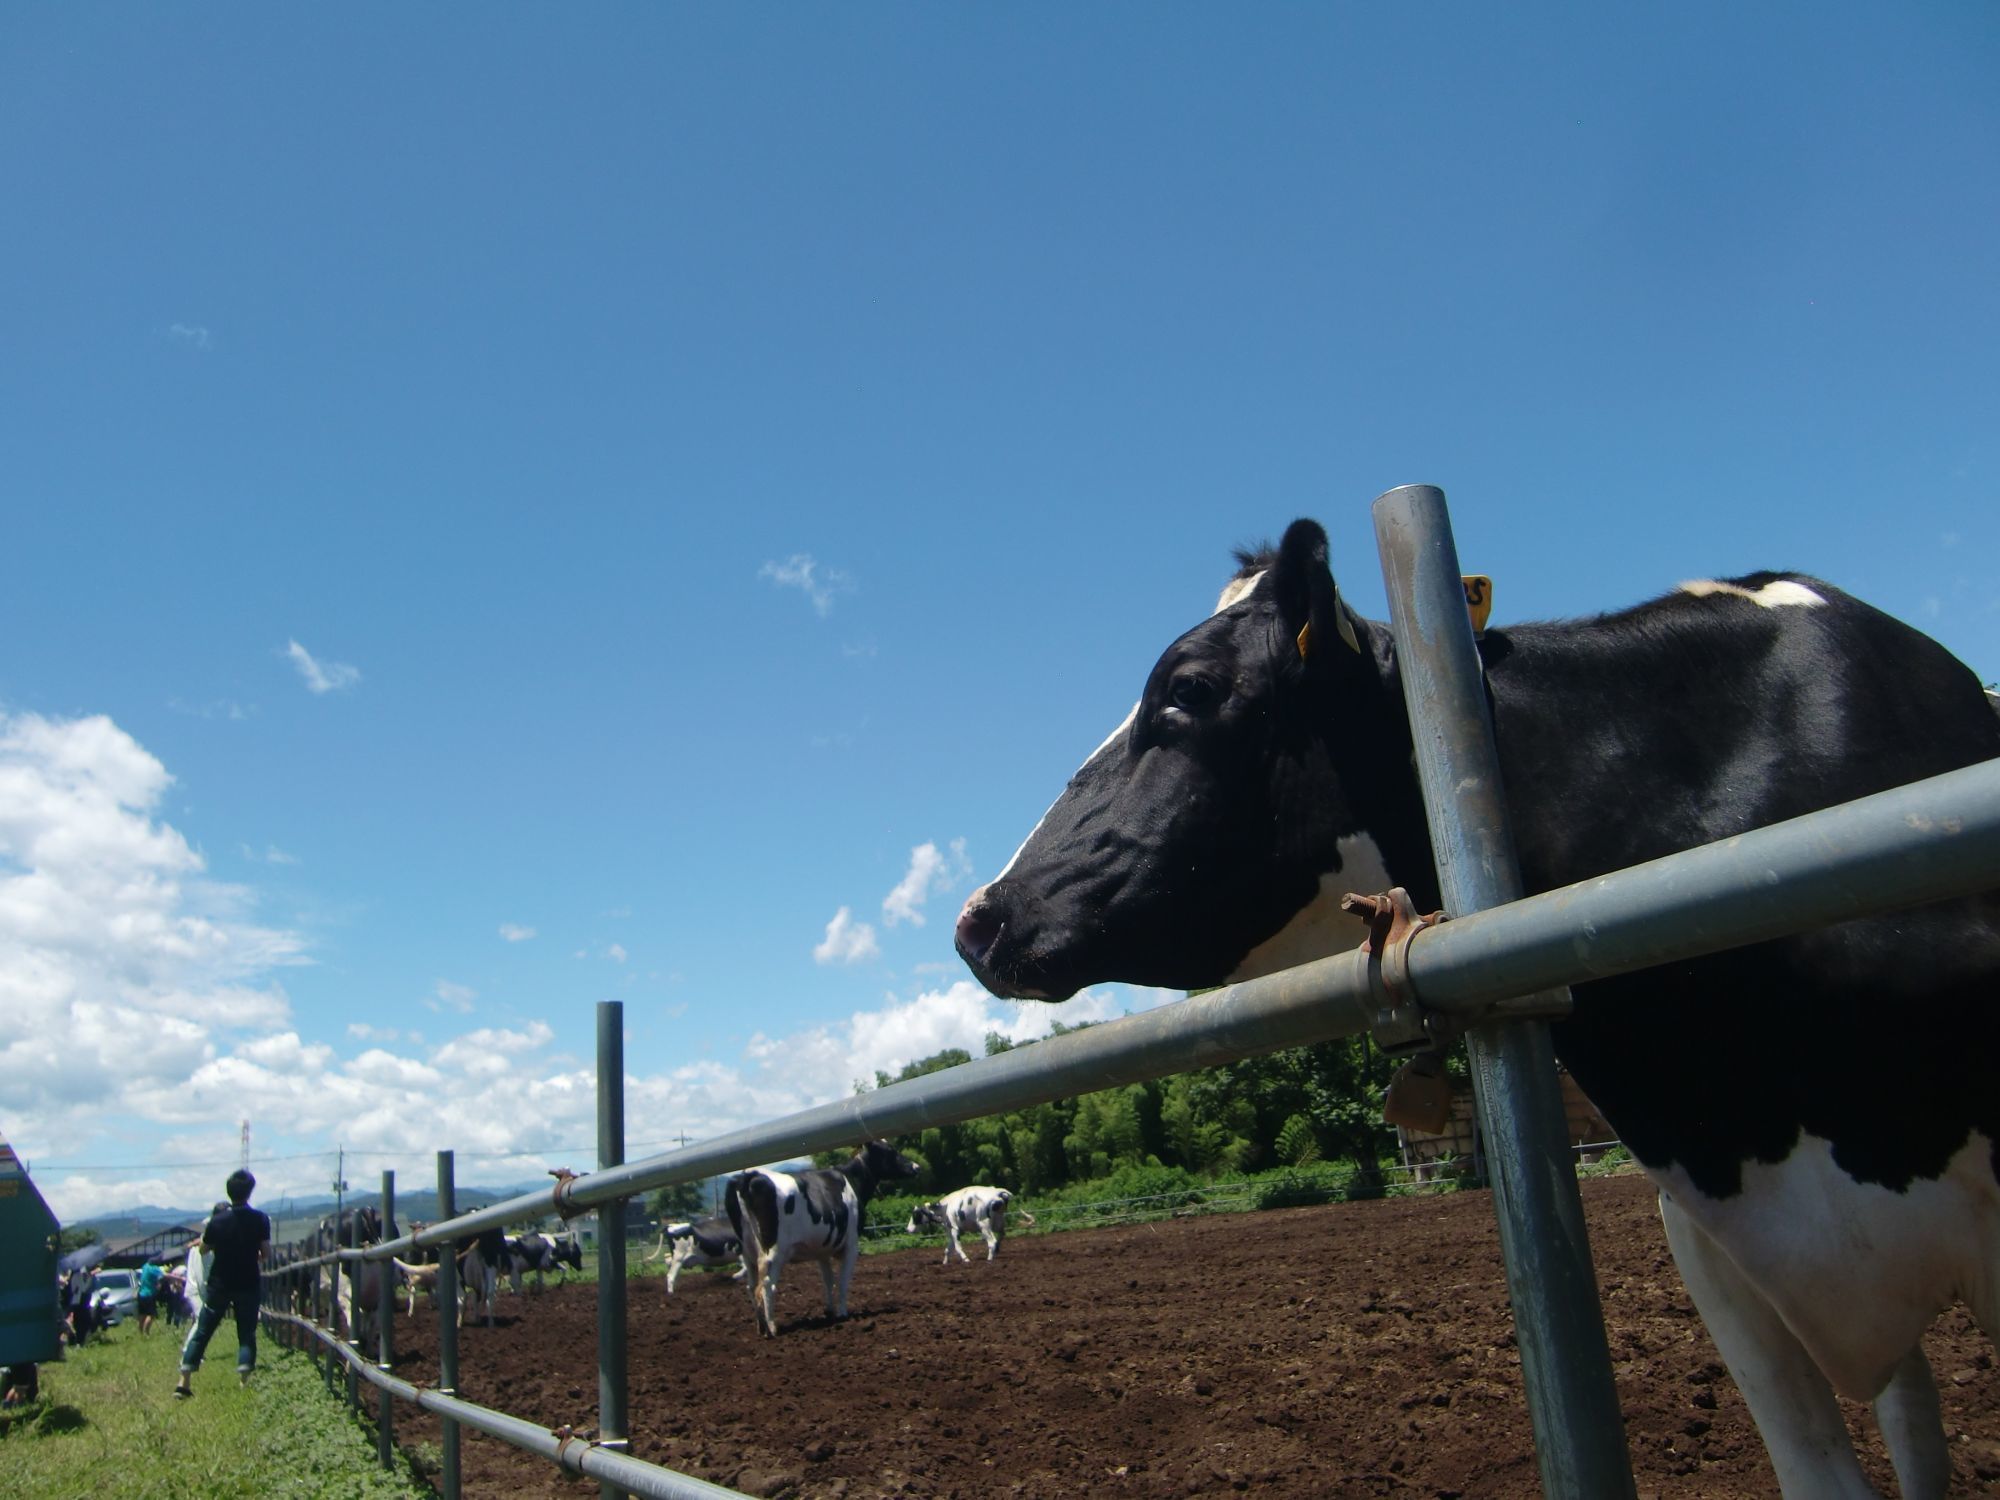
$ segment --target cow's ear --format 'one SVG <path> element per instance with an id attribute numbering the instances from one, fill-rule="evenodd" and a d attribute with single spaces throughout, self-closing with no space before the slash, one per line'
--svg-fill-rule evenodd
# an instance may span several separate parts
<path id="1" fill-rule="evenodd" d="M 1275 595 L 1284 631 L 1304 669 L 1315 674 L 1329 670 L 1338 671 L 1362 652 L 1352 615 L 1341 598 L 1329 566 L 1327 536 L 1319 524 L 1309 519 L 1298 519 L 1287 528 L 1273 566 Z"/>

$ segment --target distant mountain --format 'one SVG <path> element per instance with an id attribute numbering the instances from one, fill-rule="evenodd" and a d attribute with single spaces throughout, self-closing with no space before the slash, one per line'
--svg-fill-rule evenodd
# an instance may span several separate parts
<path id="1" fill-rule="evenodd" d="M 204 1223 L 213 1208 L 213 1203 L 182 1208 L 145 1204 L 86 1219 L 68 1227 L 95 1229 L 105 1241 L 130 1238 L 175 1225 Z M 307 1234 L 319 1220 L 334 1213 L 336 1199 L 330 1194 L 268 1196 L 260 1192 L 252 1197 L 254 1205 L 272 1216 L 274 1240 L 281 1243 Z M 530 1192 L 547 1191 L 553 1184 L 545 1177 L 508 1185 L 492 1186 L 464 1185 L 455 1188 L 454 1200 L 460 1214 Z M 396 1193 L 396 1216 L 399 1228 L 407 1232 L 410 1222 L 435 1222 L 441 1217 L 434 1185 Z M 379 1207 L 379 1184 L 367 1191 L 349 1192 L 341 1201 L 347 1209 L 359 1206 Z M 722 1176 L 702 1183 L 703 1198 L 711 1207 L 720 1203 Z M 635 1209 L 652 1196 L 649 1192 L 634 1200 Z"/>

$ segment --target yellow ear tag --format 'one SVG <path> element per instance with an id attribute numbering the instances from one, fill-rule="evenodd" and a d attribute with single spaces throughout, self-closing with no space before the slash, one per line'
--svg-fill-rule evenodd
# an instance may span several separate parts
<path id="1" fill-rule="evenodd" d="M 1467 607 L 1475 637 L 1483 635 L 1492 609 L 1493 580 L 1487 575 L 1464 575 L 1461 580 Z"/>
<path id="2" fill-rule="evenodd" d="M 1308 656 L 1311 634 L 1311 623 L 1309 619 L 1301 628 L 1296 637 L 1296 644 L 1299 656 L 1303 662 Z"/>

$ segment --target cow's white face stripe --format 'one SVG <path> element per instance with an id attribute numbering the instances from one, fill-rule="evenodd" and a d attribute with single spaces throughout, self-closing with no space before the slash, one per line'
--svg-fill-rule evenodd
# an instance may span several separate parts
<path id="1" fill-rule="evenodd" d="M 1246 578 L 1234 578 L 1222 587 L 1222 598 L 1216 599 L 1216 608 L 1210 611 L 1210 618 L 1214 618 L 1229 606 L 1250 593 L 1265 576 L 1260 572 L 1255 572 Z M 1132 712 L 1126 715 L 1115 730 L 1104 736 L 1104 743 L 1084 757 L 1084 762 L 1076 773 L 1079 777 L 1090 767 L 1090 763 L 1115 745 L 1132 726 L 1132 720 L 1138 717 L 1138 704 L 1132 704 Z M 1034 841 L 1034 836 L 1042 831 L 1042 824 L 1048 821 L 1048 815 L 1056 809 L 1056 803 L 1063 799 L 1059 795 L 1055 802 L 1051 802 L 1020 844 L 993 880 L 1005 880 L 1022 850 Z M 974 889 L 971 900 L 977 900 L 981 893 Z M 985 884 L 993 884 L 991 879 Z M 980 886 L 981 891 L 987 886 Z"/>
<path id="2" fill-rule="evenodd" d="M 1394 884 L 1375 841 L 1365 833 L 1340 838 L 1337 845 L 1343 868 L 1321 875 L 1317 894 L 1280 931 L 1253 949 L 1227 978 L 1231 984 L 1356 948 L 1368 935 L 1367 924 L 1340 909 L 1341 898 L 1348 892 L 1374 893 L 1388 890 Z"/>
<path id="3" fill-rule="evenodd" d="M 1679 585 L 1680 591 L 1699 597 L 1726 595 L 1744 598 L 1764 608 L 1824 606 L 1827 602 L 1825 598 L 1810 588 L 1793 580 L 1776 580 L 1755 590 L 1719 580 L 1690 580 Z"/>
<path id="4" fill-rule="evenodd" d="M 1222 590 L 1212 614 L 1218 614 L 1250 594 L 1265 575 L 1263 570 L 1244 578 L 1232 579 Z"/>
<path id="5" fill-rule="evenodd" d="M 1105 753 L 1126 734 L 1135 720 L 1139 705 L 1136 703 L 1123 720 L 1086 759 L 1078 774 Z M 1045 822 L 1048 815 L 1060 801 L 1060 797 L 1043 814 L 994 880 L 1005 878 L 1029 843 L 1033 840 Z M 978 892 L 974 892 L 972 900 L 977 900 Z"/>

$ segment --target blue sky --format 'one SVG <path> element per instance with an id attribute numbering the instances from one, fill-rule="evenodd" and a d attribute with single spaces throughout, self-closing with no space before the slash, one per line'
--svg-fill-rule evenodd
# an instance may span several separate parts
<path id="1" fill-rule="evenodd" d="M 634 1143 L 705 1134 L 844 1092 L 854 1078 L 995 1029 L 1038 1036 L 1052 1016 L 977 993 L 950 952 L 950 921 L 1130 703 L 1158 648 L 1205 613 L 1238 545 L 1320 517 L 1351 601 L 1382 613 L 1367 502 L 1404 481 L 1445 487 L 1466 564 L 1497 577 L 1496 622 L 1615 608 L 1693 578 L 1782 566 L 1818 573 L 1937 635 L 1988 680 L 2000 675 L 1995 334 L 2000 325 L 2000 19 L 1987 4 L 1656 7 L 671 7 L 15 8 L 0 23 L 0 959 L 0 1125 L 68 1217 L 142 1201 L 208 1202 L 248 1116 L 265 1196 L 324 1186 L 335 1144 L 427 1181 L 433 1147 L 459 1147 L 470 1177 L 534 1177 L 590 1142 L 593 1003 L 626 1002 Z M 1161 998 L 1110 986 L 1072 1002 L 1071 1016 L 1113 1015 Z"/>

